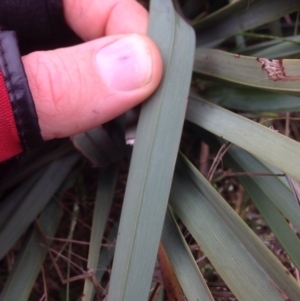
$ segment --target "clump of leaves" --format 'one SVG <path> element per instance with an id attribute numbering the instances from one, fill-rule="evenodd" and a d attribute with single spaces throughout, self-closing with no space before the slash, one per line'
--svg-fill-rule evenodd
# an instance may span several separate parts
<path id="1" fill-rule="evenodd" d="M 33 158 L 28 158 L 21 169 L 12 168 L 0 184 L 2 199 L 0 214 L 0 252 L 2 259 L 2 289 L 0 300 L 106 300 L 110 301 L 149 300 L 237 300 L 242 301 L 265 300 L 299 300 L 300 244 L 298 234 L 300 229 L 299 184 L 300 179 L 299 126 L 300 37 L 298 33 L 299 3 L 293 0 L 238 0 L 220 8 L 214 6 L 214 1 L 198 1 L 188 0 L 176 2 L 177 13 L 170 1 L 152 0 L 150 4 L 150 19 L 149 34 L 160 48 L 164 62 L 164 78 L 159 88 L 142 107 L 135 137 L 130 136 L 130 143 L 134 141 L 134 148 L 125 145 L 125 116 L 106 126 L 73 138 L 73 143 L 83 156 L 79 155 L 70 142 L 63 141 L 42 151 Z"/>

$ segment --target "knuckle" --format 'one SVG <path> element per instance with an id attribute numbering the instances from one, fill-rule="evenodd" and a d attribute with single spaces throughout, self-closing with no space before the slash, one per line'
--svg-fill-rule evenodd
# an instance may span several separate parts
<path id="1" fill-rule="evenodd" d="M 81 94 L 81 86 L 82 77 L 76 64 L 68 64 L 65 58 L 59 55 L 59 53 L 54 53 L 54 50 L 49 52 L 36 52 L 29 55 L 30 65 L 29 71 L 31 74 L 31 88 L 34 98 L 38 98 L 39 102 L 42 102 L 45 109 L 48 115 L 54 115 L 69 112 L 77 109 L 76 101 L 72 98 Z"/>

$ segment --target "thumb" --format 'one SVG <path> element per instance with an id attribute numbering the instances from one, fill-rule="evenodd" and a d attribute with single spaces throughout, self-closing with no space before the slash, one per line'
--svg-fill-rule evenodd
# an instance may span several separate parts
<path id="1" fill-rule="evenodd" d="M 156 45 L 146 36 L 134 34 L 129 35 L 109 36 L 73 47 L 41 52 L 34 52 L 22 58 L 29 84 L 36 108 L 42 135 L 45 140 L 69 136 L 82 132 L 108 121 L 124 112 L 146 99 L 155 89 L 158 85 L 162 74 L 162 61 Z"/>

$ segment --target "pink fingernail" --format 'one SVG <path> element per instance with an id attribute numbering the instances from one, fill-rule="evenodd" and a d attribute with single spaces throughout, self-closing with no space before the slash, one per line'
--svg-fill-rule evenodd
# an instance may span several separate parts
<path id="1" fill-rule="evenodd" d="M 106 46 L 98 51 L 96 58 L 98 68 L 104 83 L 111 89 L 122 91 L 129 91 L 137 89 L 149 83 L 152 73 L 152 58 L 148 44 L 143 38 L 137 35 L 129 35 L 131 36 L 124 37 Z"/>

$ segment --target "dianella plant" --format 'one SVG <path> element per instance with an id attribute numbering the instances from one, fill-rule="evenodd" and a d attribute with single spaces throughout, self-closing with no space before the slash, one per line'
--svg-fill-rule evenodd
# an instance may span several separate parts
<path id="1" fill-rule="evenodd" d="M 300 301 L 300 184 L 300 69 L 299 0 L 238 0 L 222 5 L 222 1 L 188 0 L 183 1 L 151 0 L 148 35 L 156 42 L 163 58 L 164 72 L 160 86 L 141 108 L 136 130 L 128 127 L 128 114 L 110 122 L 104 126 L 62 141 L 52 142 L 35 154 L 21 158 L 19 163 L 3 174 L 0 184 L 0 213 L 1 301 L 45 300 L 170 301 L 204 301 L 221 300 L 256 301 Z"/>

